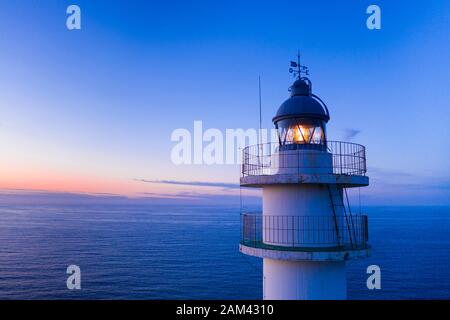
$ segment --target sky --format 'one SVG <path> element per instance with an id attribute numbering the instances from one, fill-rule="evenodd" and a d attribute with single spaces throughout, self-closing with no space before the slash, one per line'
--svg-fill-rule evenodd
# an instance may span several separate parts
<path id="1" fill-rule="evenodd" d="M 288 73 L 289 63 L 301 49 L 303 63 L 309 67 L 314 93 L 327 103 L 331 117 L 328 127 L 328 139 L 333 140 L 348 140 L 366 145 L 370 186 L 360 190 L 367 204 L 394 204 L 403 205 L 450 204 L 449 55 L 450 1 L 251 1 L 140 1 L 28 0 L 2 2 L 0 13 L 0 185 L 3 202 L 12 194 L 38 195 L 44 199 L 53 195 L 114 196 L 135 199 L 145 198 L 208 201 L 235 199 L 239 192 L 239 167 L 235 165 L 174 165 L 171 160 L 171 151 L 175 144 L 170 138 L 174 129 L 185 128 L 192 131 L 194 121 L 201 120 L 204 128 L 258 128 L 258 75 L 262 81 L 262 108 L 263 128 L 273 128 L 271 120 L 280 104 L 288 97 L 288 89 L 294 78 Z M 66 7 L 76 3 L 81 9 L 81 30 L 66 29 Z M 381 7 L 381 30 L 368 30 L 366 9 L 371 3 Z M 251 196 L 258 196 L 257 191 L 245 190 Z"/>

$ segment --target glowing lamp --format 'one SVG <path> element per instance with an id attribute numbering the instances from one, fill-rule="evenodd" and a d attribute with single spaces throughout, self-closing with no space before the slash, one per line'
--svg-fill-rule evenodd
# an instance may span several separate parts
<path id="1" fill-rule="evenodd" d="M 278 135 L 280 147 L 287 149 L 308 148 L 321 149 L 326 148 L 326 124 L 329 119 L 329 114 L 326 105 L 316 96 L 311 93 L 311 84 L 307 78 L 302 78 L 294 82 L 290 89 L 291 93 L 291 97 L 282 104 L 273 120 L 274 124 L 278 131 Z"/>

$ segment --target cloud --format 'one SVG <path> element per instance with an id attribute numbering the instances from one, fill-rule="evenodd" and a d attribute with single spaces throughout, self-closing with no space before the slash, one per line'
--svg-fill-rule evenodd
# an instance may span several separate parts
<path id="1" fill-rule="evenodd" d="M 411 173 L 396 169 L 392 169 L 376 167 L 368 167 L 368 174 L 380 177 L 394 177 L 399 178 L 397 177 L 412 178 L 420 178 L 415 175 Z"/>
<path id="2" fill-rule="evenodd" d="M 173 194 L 144 192 L 134 197 L 129 197 L 121 195 L 105 194 L 93 193 L 95 194 L 81 193 L 57 192 L 41 190 L 13 189 L 0 189 L 0 203 L 3 205 L 89 205 L 93 204 L 118 205 L 186 205 L 190 204 L 195 205 L 225 205 L 238 206 L 240 202 L 239 195 L 212 194 L 196 192 L 181 192 Z M 242 195 L 248 205 L 260 205 L 260 197 L 255 195 Z"/>
<path id="3" fill-rule="evenodd" d="M 447 177 L 440 177 L 424 176 L 400 170 L 383 168 L 370 167 L 368 171 L 368 175 L 370 179 L 370 184 L 368 188 L 363 188 L 365 196 L 364 197 L 369 203 L 374 205 L 385 204 L 420 205 L 450 205 L 450 197 L 448 196 L 450 188 L 450 179 Z"/>
<path id="4" fill-rule="evenodd" d="M 102 193 L 82 193 L 60 192 L 41 190 L 13 189 L 0 189 L 0 203 L 5 204 L 19 204 L 23 205 L 34 204 L 79 204 L 102 203 L 116 203 L 126 201 L 128 198 L 124 196 L 114 194 Z"/>
<path id="5" fill-rule="evenodd" d="M 350 141 L 358 135 L 361 131 L 362 130 L 356 129 L 345 129 L 344 132 L 344 136 L 345 140 L 350 140 Z"/>
<path id="6" fill-rule="evenodd" d="M 186 192 L 179 192 L 175 194 L 164 193 L 148 192 L 142 192 L 138 194 L 144 197 L 164 198 L 171 199 L 198 199 L 202 198 L 204 194 L 196 193 L 190 192 L 192 193 Z"/>
<path id="7" fill-rule="evenodd" d="M 218 187 L 228 189 L 237 189 L 239 188 L 239 184 L 234 183 L 212 182 L 192 181 L 188 181 L 166 180 L 155 180 L 139 179 L 135 179 L 135 181 L 136 181 L 155 184 L 162 184 L 179 185 L 190 186 L 211 187 Z"/>
<path id="8" fill-rule="evenodd" d="M 423 192 L 433 190 L 450 190 L 450 181 L 445 179 L 423 178 L 418 178 L 417 182 L 405 181 L 400 181 L 393 179 L 384 179 L 379 177 L 375 177 L 371 179 L 379 186 L 384 188 L 389 187 L 395 187 L 409 192 L 414 191 Z"/>
<path id="9" fill-rule="evenodd" d="M 368 176 L 373 180 L 377 181 L 378 184 L 389 186 L 395 186 L 399 187 L 423 190 L 428 189 L 433 189 L 446 190 L 450 189 L 450 178 L 444 176 L 442 177 L 437 177 L 425 176 L 396 169 L 392 169 L 375 167 L 368 167 Z"/>

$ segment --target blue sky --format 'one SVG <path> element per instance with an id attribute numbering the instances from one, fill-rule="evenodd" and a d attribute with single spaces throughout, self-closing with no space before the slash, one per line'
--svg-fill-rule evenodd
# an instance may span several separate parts
<path id="1" fill-rule="evenodd" d="M 328 105 L 331 115 L 328 130 L 330 140 L 344 140 L 350 131 L 358 132 L 353 141 L 366 145 L 371 186 L 362 191 L 370 203 L 429 204 L 449 204 L 450 177 L 449 98 L 449 37 L 450 5 L 448 1 L 266 1 L 174 1 L 167 3 L 148 1 L 59 1 L 5 1 L 0 12 L 0 106 L 1 187 L 5 189 L 26 189 L 68 192 L 171 195 L 209 192 L 208 186 L 190 186 L 167 184 L 147 184 L 136 180 L 202 181 L 217 183 L 238 183 L 239 169 L 235 166 L 175 166 L 170 162 L 171 132 L 177 128 L 192 129 L 194 120 L 202 120 L 205 128 L 252 128 L 258 126 L 257 78 L 262 77 L 264 127 L 272 128 L 271 119 L 279 106 L 288 96 L 287 88 L 293 80 L 288 71 L 288 63 L 300 48 L 305 65 L 309 66 L 313 89 Z M 67 31 L 65 24 L 68 4 L 78 4 L 82 12 L 82 31 Z M 371 4 L 380 5 L 382 12 L 382 30 L 372 32 L 366 28 L 366 7 Z M 231 194 L 236 188 L 224 188 Z"/>

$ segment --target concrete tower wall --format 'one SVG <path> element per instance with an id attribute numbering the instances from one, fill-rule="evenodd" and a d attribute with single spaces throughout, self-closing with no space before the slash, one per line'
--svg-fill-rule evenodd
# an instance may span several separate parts
<path id="1" fill-rule="evenodd" d="M 263 241 L 268 244 L 289 247 L 293 244 L 303 247 L 321 247 L 325 231 L 330 246 L 338 245 L 338 236 L 333 230 L 334 213 L 327 185 L 305 184 L 285 184 L 263 186 L 263 217 Z M 263 263 L 263 271 L 264 277 L 263 282 L 265 299 L 287 300 L 304 299 L 346 299 L 346 291 L 345 262 L 324 262 L 275 260 L 264 258 Z M 292 231 L 292 228 L 305 228 L 310 230 L 304 239 L 301 232 Z M 298 217 L 299 221 L 291 217 Z M 337 214 L 342 215 L 342 211 Z"/>
<path id="2" fill-rule="evenodd" d="M 346 270 L 344 261 L 336 262 L 294 262 L 278 260 L 273 260 L 265 258 L 263 261 L 263 269 L 264 279 L 263 284 L 264 300 L 341 300 L 346 299 Z"/>
<path id="3" fill-rule="evenodd" d="M 263 187 L 263 215 L 288 216 L 326 216 L 328 215 L 333 216 L 333 208 L 331 202 L 329 193 L 326 185 L 304 184 L 280 184 L 278 185 L 268 185 Z"/>
<path id="4" fill-rule="evenodd" d="M 325 185 L 305 184 L 285 184 L 283 185 L 271 185 L 263 187 L 263 241 L 267 244 L 290 247 L 294 245 L 304 247 L 320 247 L 325 245 L 334 246 L 338 245 L 338 235 L 334 230 L 336 226 L 333 210 L 328 189 Z M 342 207 L 336 208 L 336 217 L 343 216 Z M 337 219 L 340 224 L 343 219 Z M 303 229 L 308 230 L 308 232 L 302 232 Z"/>

